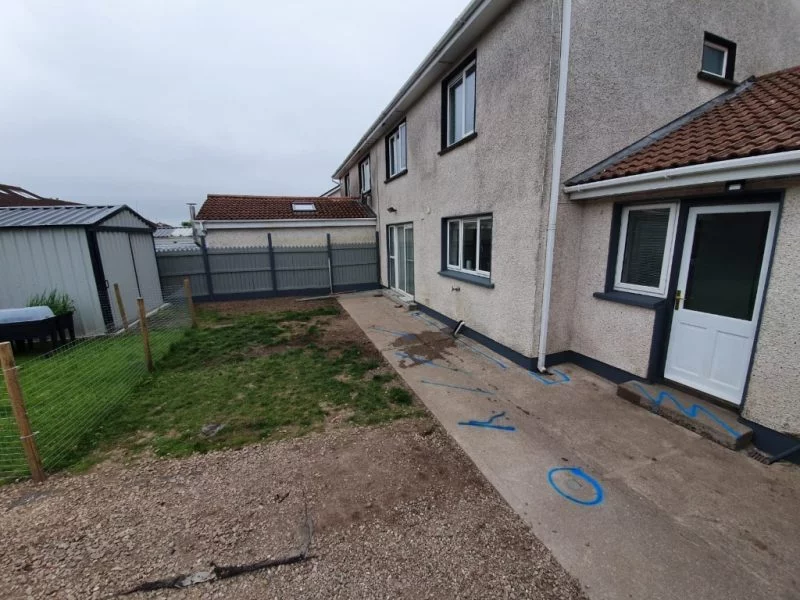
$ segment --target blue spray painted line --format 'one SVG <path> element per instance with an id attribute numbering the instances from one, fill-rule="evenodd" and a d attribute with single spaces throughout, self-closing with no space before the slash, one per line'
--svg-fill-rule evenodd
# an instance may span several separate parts
<path id="1" fill-rule="evenodd" d="M 486 421 L 471 420 L 458 422 L 458 425 L 465 426 L 469 426 L 502 430 L 507 431 L 514 431 L 517 429 L 513 426 L 505 425 L 497 425 L 493 423 L 493 421 L 504 416 L 506 414 L 504 410 L 503 412 L 494 415 Z"/>
<path id="2" fill-rule="evenodd" d="M 633 383 L 637 388 L 651 400 L 656 407 L 660 407 L 665 399 L 671 400 L 680 411 L 685 415 L 693 419 L 697 419 L 699 414 L 702 413 L 715 422 L 734 438 L 738 438 L 741 434 L 735 430 L 712 412 L 702 406 L 693 404 L 687 408 L 682 405 L 674 396 L 663 390 L 660 391 L 657 398 L 653 397 L 648 390 L 638 383 Z"/>
<path id="3" fill-rule="evenodd" d="M 370 329 L 381 332 L 390 334 L 400 338 L 407 339 L 415 338 L 416 336 L 415 334 L 407 332 L 400 332 L 391 330 L 381 327 L 375 326 L 371 326 Z"/>
<path id="4" fill-rule="evenodd" d="M 562 371 L 555 369 L 551 369 L 552 372 L 558 375 L 561 378 L 557 380 L 552 380 L 547 378 L 541 374 L 535 371 L 528 371 L 529 374 L 534 378 L 546 385 L 555 385 L 560 384 L 567 383 L 571 381 L 570 377 Z"/>
<path id="5" fill-rule="evenodd" d="M 464 387 L 456 385 L 439 382 L 428 381 L 423 379 L 421 382 L 430 385 L 445 387 L 467 391 L 478 393 L 486 395 L 494 395 L 494 393 L 480 388 L 474 388 Z"/>
<path id="6" fill-rule="evenodd" d="M 409 354 L 408 352 L 402 351 L 396 351 L 395 354 L 398 358 L 411 360 L 415 364 L 424 365 L 429 366 L 436 367 L 453 371 L 459 371 L 459 369 L 454 368 L 443 365 L 436 364 L 433 360 L 428 359 L 422 356 Z"/>
<path id="7" fill-rule="evenodd" d="M 579 467 L 557 467 L 549 470 L 547 476 L 548 482 L 555 491 L 563 497 L 575 503 L 586 506 L 590 506 L 597 505 L 603 502 L 604 496 L 603 488 L 594 478 L 587 474 Z M 557 472 L 567 472 L 574 476 L 585 481 L 592 486 L 595 492 L 595 497 L 590 500 L 584 500 L 576 497 L 562 490 L 552 478 Z"/>
<path id="8" fill-rule="evenodd" d="M 418 311 L 413 312 L 409 313 L 412 317 L 416 318 L 437 329 L 441 329 L 443 324 L 433 320 L 422 313 Z"/>

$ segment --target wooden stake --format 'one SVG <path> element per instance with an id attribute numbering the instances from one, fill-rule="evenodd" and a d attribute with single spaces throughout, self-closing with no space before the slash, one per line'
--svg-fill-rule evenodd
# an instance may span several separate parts
<path id="1" fill-rule="evenodd" d="M 129 326 L 124 306 L 120 289 L 118 284 L 114 282 L 114 290 L 118 307 L 121 317 L 123 325 L 124 330 L 127 331 Z"/>
<path id="2" fill-rule="evenodd" d="M 33 480 L 37 483 L 45 482 L 45 475 L 41 459 L 26 411 L 24 400 L 13 353 L 10 342 L 1 342 L 0 347 L 0 366 L 3 372 L 13 413 L 20 433 L 20 437 L 26 458 Z"/>
<path id="3" fill-rule="evenodd" d="M 143 298 L 139 297 L 137 300 L 142 338 L 144 346 L 145 360 L 148 371 L 152 372 L 154 369 L 150 345 L 149 334 L 147 323 L 147 319 L 145 306 Z"/>
<path id="4" fill-rule="evenodd" d="M 184 280 L 184 289 L 189 312 L 191 320 L 191 328 L 197 328 L 198 326 L 196 312 L 194 302 L 193 302 L 190 278 L 186 277 Z"/>

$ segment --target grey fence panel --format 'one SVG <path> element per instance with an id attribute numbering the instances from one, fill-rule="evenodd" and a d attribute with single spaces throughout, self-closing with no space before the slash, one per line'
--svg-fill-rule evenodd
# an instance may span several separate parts
<path id="1" fill-rule="evenodd" d="M 157 250 L 157 260 L 162 290 L 172 290 L 183 285 L 184 278 L 188 276 L 191 283 L 193 294 L 201 296 L 209 294 L 201 249 L 196 250 L 162 251 Z"/>
<path id="2" fill-rule="evenodd" d="M 327 247 L 281 247 L 275 249 L 275 265 L 277 276 L 278 290 L 295 290 L 328 288 L 330 284 L 328 263 Z"/>
<path id="3" fill-rule="evenodd" d="M 331 268 L 329 268 L 328 246 L 292 247 L 274 247 L 271 256 L 269 247 L 213 248 L 207 250 L 212 290 L 208 288 L 202 249 L 174 250 L 157 251 L 157 257 L 161 282 L 164 289 L 182 285 L 183 277 L 190 277 L 194 295 L 208 298 L 237 296 L 266 297 L 280 294 L 307 293 L 312 291 L 327 292 L 330 288 L 332 274 L 335 291 L 343 289 L 366 289 L 378 287 L 377 265 L 378 255 L 376 244 L 341 244 L 330 247 Z M 276 289 L 273 285 L 272 260 L 274 260 Z"/>
<path id="4" fill-rule="evenodd" d="M 336 286 L 347 285 L 357 285 L 367 282 L 377 282 L 377 249 L 374 245 L 332 246 L 333 275 Z"/>

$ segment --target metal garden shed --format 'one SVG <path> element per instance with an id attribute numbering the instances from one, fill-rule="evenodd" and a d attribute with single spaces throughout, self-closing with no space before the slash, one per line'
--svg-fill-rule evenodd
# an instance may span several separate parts
<path id="1" fill-rule="evenodd" d="M 0 208 L 0 308 L 24 307 L 31 296 L 53 289 L 68 293 L 75 302 L 75 329 L 78 336 L 98 334 L 121 328 L 122 321 L 113 290 L 114 283 L 118 283 L 127 316 L 132 321 L 137 313 L 136 298 L 142 296 L 148 311 L 160 307 L 163 302 L 152 234 L 155 226 L 126 206 L 76 206 L 17 207 Z"/>

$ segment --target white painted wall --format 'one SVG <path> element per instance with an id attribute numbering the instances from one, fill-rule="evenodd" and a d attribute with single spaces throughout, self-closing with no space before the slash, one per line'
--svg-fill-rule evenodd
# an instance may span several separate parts
<path id="1" fill-rule="evenodd" d="M 331 233 L 331 239 L 333 244 L 362 243 L 375 243 L 375 228 L 374 224 L 360 226 L 334 227 L 273 228 L 231 229 L 208 228 L 206 234 L 206 243 L 208 247 L 220 248 L 227 247 L 267 247 L 267 234 L 271 232 L 273 246 L 326 246 L 326 234 Z"/>

